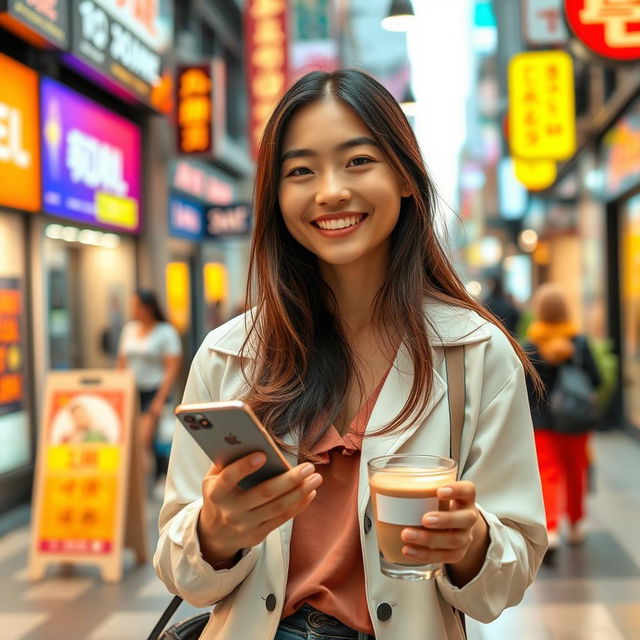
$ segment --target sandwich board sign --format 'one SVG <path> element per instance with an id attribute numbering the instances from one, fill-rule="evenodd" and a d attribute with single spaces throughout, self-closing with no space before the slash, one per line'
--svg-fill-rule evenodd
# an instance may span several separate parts
<path id="1" fill-rule="evenodd" d="M 137 410 L 134 379 L 131 371 L 93 370 L 49 372 L 46 383 L 43 415 L 39 435 L 33 501 L 28 578 L 35 581 L 44 577 L 48 564 L 97 564 L 105 581 L 116 582 L 122 578 L 123 563 L 122 552 L 125 547 L 132 548 L 139 563 L 146 563 L 145 508 L 140 445 L 134 423 Z"/>

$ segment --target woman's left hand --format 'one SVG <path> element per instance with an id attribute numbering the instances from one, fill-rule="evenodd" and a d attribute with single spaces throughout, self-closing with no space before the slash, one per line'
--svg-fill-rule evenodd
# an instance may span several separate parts
<path id="1" fill-rule="evenodd" d="M 438 490 L 437 496 L 441 502 L 449 500 L 449 510 L 430 512 L 423 515 L 422 522 L 424 528 L 406 528 L 402 530 L 403 554 L 413 561 L 420 560 L 425 563 L 444 563 L 448 565 L 467 565 L 463 568 L 472 571 L 477 566 L 474 576 L 482 565 L 488 544 L 488 531 L 486 523 L 475 506 L 476 494 L 475 485 L 468 481 L 458 481 Z M 465 574 L 470 572 L 464 569 Z"/>

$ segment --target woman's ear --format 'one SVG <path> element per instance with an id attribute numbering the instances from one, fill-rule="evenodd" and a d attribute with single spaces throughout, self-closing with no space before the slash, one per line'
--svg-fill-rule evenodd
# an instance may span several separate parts
<path id="1" fill-rule="evenodd" d="M 409 183 L 405 181 L 403 181 L 401 187 L 401 197 L 406 198 L 406 197 L 410 197 L 412 194 L 411 189 L 410 191 Z"/>

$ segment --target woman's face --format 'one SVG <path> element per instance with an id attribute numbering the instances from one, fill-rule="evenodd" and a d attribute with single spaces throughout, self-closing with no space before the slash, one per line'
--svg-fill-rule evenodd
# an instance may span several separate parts
<path id="1" fill-rule="evenodd" d="M 391 167 L 369 129 L 351 109 L 331 98 L 301 107 L 290 120 L 283 136 L 279 202 L 286 227 L 297 241 L 317 256 L 321 266 L 334 267 L 359 263 L 366 267 L 387 259 L 390 235 L 398 220 L 401 198 L 410 194 Z"/>
<path id="2" fill-rule="evenodd" d="M 149 312 L 147 308 L 136 294 L 133 294 L 131 301 L 131 315 L 133 320 L 138 321 L 144 321 L 148 320 Z"/>

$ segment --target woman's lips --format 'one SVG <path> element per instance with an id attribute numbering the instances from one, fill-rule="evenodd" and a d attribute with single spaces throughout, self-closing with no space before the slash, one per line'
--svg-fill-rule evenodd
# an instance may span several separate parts
<path id="1" fill-rule="evenodd" d="M 341 237 L 349 234 L 358 229 L 367 217 L 367 214 L 354 214 L 337 217 L 320 219 L 312 222 L 312 226 L 321 234 L 327 237 Z M 329 227 L 336 227 L 340 224 L 340 228 L 326 228 Z"/>

